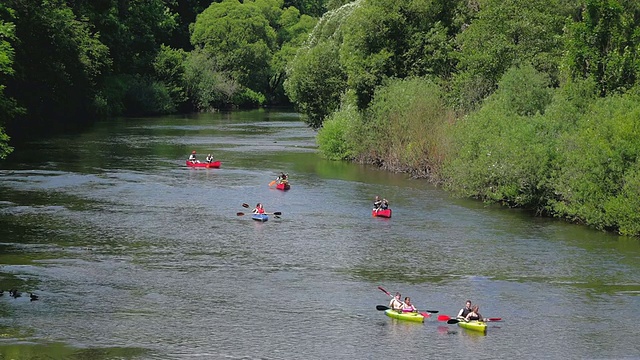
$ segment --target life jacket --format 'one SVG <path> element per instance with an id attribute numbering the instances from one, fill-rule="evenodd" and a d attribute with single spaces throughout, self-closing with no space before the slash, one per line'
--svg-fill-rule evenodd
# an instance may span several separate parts
<path id="1" fill-rule="evenodd" d="M 466 317 L 471 311 L 472 310 L 465 307 L 466 308 L 462 309 L 462 312 L 460 316 L 464 318 L 466 318 Z"/>

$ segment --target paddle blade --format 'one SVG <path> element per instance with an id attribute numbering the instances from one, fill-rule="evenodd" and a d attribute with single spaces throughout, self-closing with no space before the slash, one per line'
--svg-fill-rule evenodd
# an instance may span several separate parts
<path id="1" fill-rule="evenodd" d="M 282 215 L 282 212 L 276 212 L 272 213 L 275 215 Z"/>
<path id="2" fill-rule="evenodd" d="M 433 313 L 439 313 L 439 311 L 435 310 L 425 310 L 426 312 Z"/>
<path id="3" fill-rule="evenodd" d="M 447 321 L 451 319 L 451 317 L 447 315 L 439 315 L 437 319 L 439 321 Z"/>
<path id="4" fill-rule="evenodd" d="M 274 180 L 270 182 L 269 185 L 270 187 L 274 185 L 276 182 L 275 180 Z"/>
<path id="5" fill-rule="evenodd" d="M 378 286 L 378 289 L 382 291 L 386 294 L 390 296 L 393 296 L 383 288 L 380 286 Z"/>
<path id="6" fill-rule="evenodd" d="M 447 324 L 456 324 L 461 321 L 457 319 L 449 319 L 448 321 L 447 319 Z"/>
<path id="7" fill-rule="evenodd" d="M 243 202 L 242 207 L 247 208 L 251 207 L 247 204 L 245 203 L 244 203 Z"/>
<path id="8" fill-rule="evenodd" d="M 382 305 L 377 305 L 376 308 L 378 311 L 384 311 L 390 309 L 389 307 Z"/>
<path id="9" fill-rule="evenodd" d="M 502 318 L 498 318 L 500 317 L 496 318 L 488 318 L 484 320 L 486 321 L 495 322 L 502 321 Z"/>
<path id="10" fill-rule="evenodd" d="M 242 212 L 236 212 L 238 213 L 235 215 L 240 216 L 246 215 Z"/>

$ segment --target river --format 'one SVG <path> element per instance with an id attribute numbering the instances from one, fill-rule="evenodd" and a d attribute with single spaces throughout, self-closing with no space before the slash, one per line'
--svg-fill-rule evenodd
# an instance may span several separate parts
<path id="1" fill-rule="evenodd" d="M 295 113 L 262 110 L 154 118 L 131 118 L 98 123 L 84 132 L 35 141 L 19 149 L 0 165 L 0 290 L 0 359 L 425 359 L 453 358 L 486 359 L 625 359 L 640 358 L 637 324 L 640 319 L 640 240 L 616 236 L 556 220 L 532 217 L 527 213 L 456 198 L 426 182 L 364 166 L 323 160 L 315 149 L 314 134 Z M 439 310 L 422 324 L 391 319 L 375 308 L 391 300 L 378 287 L 410 297 L 419 309 Z M 501 317 L 503 321 L 490 323 L 486 335 L 437 321 L 437 315 L 454 315 L 471 298 L 485 317 Z M 184 160 L 195 149 L 202 160 L 209 151 L 222 163 L 221 169 L 187 168 Z M 243 203 L 253 206 L 261 201 L 268 212 L 281 211 L 283 216 L 261 223 L 252 221 Z M 392 219 L 371 218 L 371 205 L 375 194 L 387 198 L 393 211 Z M 290 175 L 291 190 L 284 192 L 268 186 L 281 170 Z M 21 290 L 22 297 L 9 297 L 8 289 Z M 29 291 L 39 295 L 38 301 L 29 300 Z"/>

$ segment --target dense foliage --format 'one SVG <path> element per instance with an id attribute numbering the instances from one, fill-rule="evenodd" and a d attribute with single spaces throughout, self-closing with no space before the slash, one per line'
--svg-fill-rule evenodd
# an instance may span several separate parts
<path id="1" fill-rule="evenodd" d="M 640 10 L 637 2 L 622 0 L 488 0 L 449 2 L 443 11 L 438 2 L 366 0 L 350 3 L 335 11 L 346 15 L 338 18 L 327 12 L 313 33 L 320 39 L 302 48 L 291 65 L 287 90 L 314 127 L 320 127 L 318 140 L 321 151 L 329 158 L 352 159 L 431 178 L 457 194 L 535 211 L 623 234 L 640 235 L 639 167 L 640 127 L 638 72 L 640 68 Z M 337 88 L 318 80 L 313 89 L 302 75 L 319 72 L 325 80 L 335 76 L 346 80 Z M 322 93 L 331 95 L 323 98 L 325 105 L 310 106 Z M 317 61 L 323 53 L 328 61 Z M 313 90 L 312 96 L 298 95 Z M 333 21 L 332 27 L 320 25 Z"/>
<path id="2" fill-rule="evenodd" d="M 323 0 L 297 1 L 296 5 L 305 5 L 302 10 L 284 4 L 282 0 L 229 1 L 216 2 L 197 0 L 109 0 L 91 1 L 43 0 L 27 2 L 16 0 L 6 0 L 0 6 L 0 111 L 8 132 L 21 138 L 87 123 L 100 116 L 171 113 L 177 111 L 212 110 L 224 108 L 289 103 L 283 89 L 286 66 L 317 21 L 308 14 L 316 15 L 325 8 Z M 6 135 L 0 129 L 0 144 L 7 145 Z M 5 154 L 9 147 L 2 147 L 0 154 Z"/>
<path id="3" fill-rule="evenodd" d="M 639 166 L 640 86 L 640 2 L 629 0 L 222 0 L 213 2 L 200 0 L 43 0 L 33 1 L 7 0 L 0 4 L 0 122 L 0 159 L 11 151 L 8 135 L 25 138 L 42 131 L 85 123 L 99 116 L 201 111 L 294 103 L 311 127 L 318 129 L 318 146 L 327 157 L 365 162 L 435 180 L 457 194 L 524 208 L 624 234 L 640 235 Z"/>

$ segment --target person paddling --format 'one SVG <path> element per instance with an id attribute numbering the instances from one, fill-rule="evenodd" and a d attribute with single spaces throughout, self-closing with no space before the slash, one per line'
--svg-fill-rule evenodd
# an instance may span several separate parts
<path id="1" fill-rule="evenodd" d="M 417 309 L 411 304 L 411 300 L 410 297 L 405 297 L 404 303 L 402 307 L 402 311 L 405 312 L 417 312 Z"/>
<path id="2" fill-rule="evenodd" d="M 252 212 L 255 214 L 264 214 L 265 212 L 265 211 L 262 204 L 261 203 L 257 203 L 256 207 L 254 208 Z"/>
<path id="3" fill-rule="evenodd" d="M 284 172 L 281 172 L 281 173 L 276 179 L 277 184 L 285 183 L 284 184 L 288 183 L 288 174 L 285 174 Z"/>
<path id="4" fill-rule="evenodd" d="M 472 304 L 471 300 L 467 300 L 464 308 L 462 308 L 459 312 L 457 316 L 457 318 L 466 318 L 466 317 L 472 310 Z"/>
<path id="5" fill-rule="evenodd" d="M 380 209 L 384 210 L 388 209 L 389 205 L 388 200 L 383 198 L 381 202 Z"/>
<path id="6" fill-rule="evenodd" d="M 190 155 L 188 159 L 190 162 L 195 163 L 199 163 L 199 162 L 196 157 L 196 152 L 194 149 Z"/>
<path id="7" fill-rule="evenodd" d="M 402 310 L 403 306 L 403 304 L 401 300 L 401 294 L 398 292 L 396 292 L 395 296 L 392 298 L 389 304 L 389 307 L 394 310 Z"/>
<path id="8" fill-rule="evenodd" d="M 468 321 L 474 321 L 472 320 L 479 321 L 483 321 L 485 320 L 479 312 L 479 307 L 478 305 L 474 305 L 472 308 L 471 312 L 466 315 L 465 320 Z"/>
<path id="9" fill-rule="evenodd" d="M 376 195 L 375 198 L 373 206 L 373 210 L 380 210 L 382 205 L 382 201 L 379 196 Z"/>
<path id="10" fill-rule="evenodd" d="M 213 158 L 212 154 L 209 153 L 206 158 L 207 159 L 205 159 L 207 163 L 209 163 L 213 162 Z"/>

